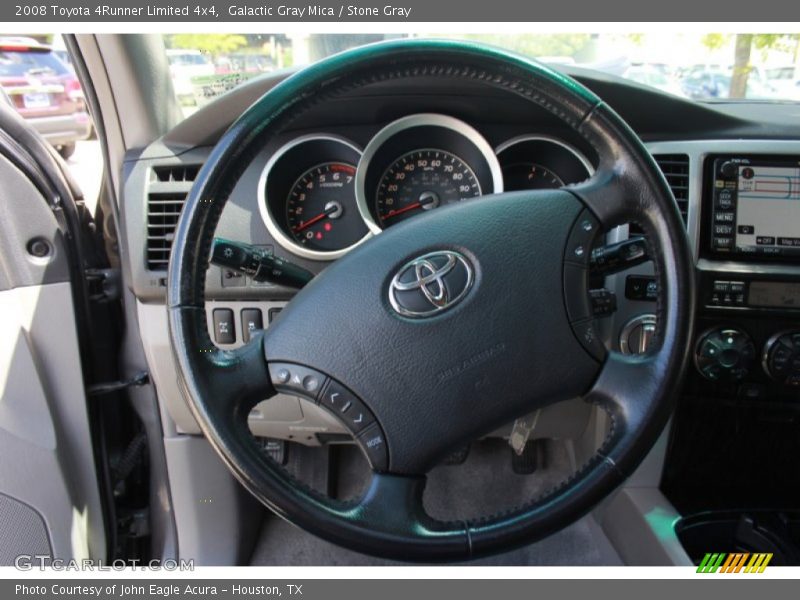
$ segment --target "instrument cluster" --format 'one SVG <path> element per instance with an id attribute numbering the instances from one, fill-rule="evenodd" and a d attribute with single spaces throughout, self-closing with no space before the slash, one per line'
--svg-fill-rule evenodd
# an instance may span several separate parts
<path id="1" fill-rule="evenodd" d="M 478 131 L 464 121 L 440 114 L 425 113 L 410 115 L 389 123 L 374 136 L 363 149 L 344 137 L 327 134 L 306 135 L 290 141 L 274 153 L 263 170 L 259 183 L 259 205 L 264 222 L 273 238 L 288 251 L 308 259 L 331 260 L 338 258 L 371 236 L 425 212 L 468 199 L 508 191 L 555 188 L 585 180 L 593 173 L 593 165 L 578 149 L 556 138 L 539 135 L 524 135 L 507 140 L 494 149 Z"/>

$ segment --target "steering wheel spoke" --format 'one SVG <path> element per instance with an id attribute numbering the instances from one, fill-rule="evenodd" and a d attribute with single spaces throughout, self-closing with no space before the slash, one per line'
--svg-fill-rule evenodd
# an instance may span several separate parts
<path id="1" fill-rule="evenodd" d="M 632 208 L 629 203 L 628 190 L 623 175 L 609 166 L 599 168 L 589 180 L 566 188 L 581 200 L 599 221 L 601 230 L 607 230 L 627 222 L 632 217 Z"/>
<path id="2" fill-rule="evenodd" d="M 386 544 L 387 556 L 402 560 L 423 552 L 438 555 L 440 560 L 467 555 L 469 551 L 469 542 L 465 524 L 461 521 L 444 523 L 431 518 L 424 510 L 423 495 L 427 479 L 422 475 L 399 475 L 373 472 L 370 484 L 363 495 L 348 511 L 348 517 L 368 530 L 381 532 Z M 364 546 L 363 551 L 370 552 L 369 547 Z"/>
<path id="3" fill-rule="evenodd" d="M 654 432 L 648 427 L 648 423 L 662 423 L 672 409 L 672 402 L 668 401 L 658 404 L 642 400 L 658 394 L 664 380 L 664 370 L 669 366 L 663 355 L 657 351 L 643 355 L 626 355 L 616 352 L 610 353 L 598 378 L 591 390 L 584 396 L 585 400 L 602 408 L 611 420 L 607 438 L 600 451 L 601 455 L 625 476 L 630 475 L 634 464 L 630 459 L 632 450 L 639 444 L 652 442 Z"/>

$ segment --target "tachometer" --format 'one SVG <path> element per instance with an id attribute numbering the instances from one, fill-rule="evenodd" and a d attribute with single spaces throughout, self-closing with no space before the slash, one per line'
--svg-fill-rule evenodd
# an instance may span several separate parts
<path id="1" fill-rule="evenodd" d="M 398 158 L 388 167 L 379 181 L 376 196 L 376 214 L 381 227 L 386 228 L 423 211 L 434 209 L 442 205 L 481 195 L 481 186 L 472 168 L 458 156 L 447 151 L 435 149 L 423 149 L 410 152 Z"/>
<path id="2" fill-rule="evenodd" d="M 310 249 L 323 252 L 339 250 L 353 245 L 366 235 L 367 229 L 355 206 L 354 195 L 355 166 L 339 162 L 328 162 L 310 168 L 299 177 L 290 190 L 286 203 L 287 209 L 287 222 L 291 234 L 295 241 Z"/>
<path id="3" fill-rule="evenodd" d="M 357 205 L 355 192 L 356 166 L 361 156 L 360 150 L 351 141 L 329 134 L 309 134 L 291 140 L 273 152 L 262 173 L 259 183 L 259 206 L 267 229 L 274 241 L 293 254 L 310 260 L 332 260 L 338 258 L 371 235 Z"/>

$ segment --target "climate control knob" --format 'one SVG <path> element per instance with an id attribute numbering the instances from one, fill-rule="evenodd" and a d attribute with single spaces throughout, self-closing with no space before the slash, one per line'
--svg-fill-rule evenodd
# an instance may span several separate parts
<path id="1" fill-rule="evenodd" d="M 762 365 L 769 376 L 777 382 L 792 386 L 800 387 L 800 331 L 787 331 L 772 336 L 765 345 L 762 357 Z"/>
<path id="2" fill-rule="evenodd" d="M 699 339 L 695 351 L 695 363 L 698 370 L 706 379 L 713 381 L 722 381 L 737 382 L 745 378 L 751 367 L 756 354 L 755 347 L 748 334 L 738 329 L 730 328 L 715 328 L 705 332 Z"/>

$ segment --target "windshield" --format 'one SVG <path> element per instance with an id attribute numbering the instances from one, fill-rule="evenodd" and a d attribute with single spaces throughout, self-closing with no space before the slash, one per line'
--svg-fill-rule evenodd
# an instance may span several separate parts
<path id="1" fill-rule="evenodd" d="M 800 101 L 800 34 L 757 34 L 677 33 L 673 32 L 638 34 L 600 33 L 495 35 L 491 34 L 453 35 L 432 31 L 424 34 L 183 34 L 165 35 L 163 39 L 177 93 L 186 114 L 251 77 L 279 69 L 303 66 L 349 48 L 388 39 L 411 37 L 432 37 L 478 41 L 502 47 L 537 59 L 557 68 L 574 66 L 622 77 L 676 96 L 696 101 Z"/>
<path id="2" fill-rule="evenodd" d="M 201 53 L 175 52 L 168 52 L 167 55 L 170 65 L 178 66 L 197 65 L 211 64 L 209 58 Z"/>

